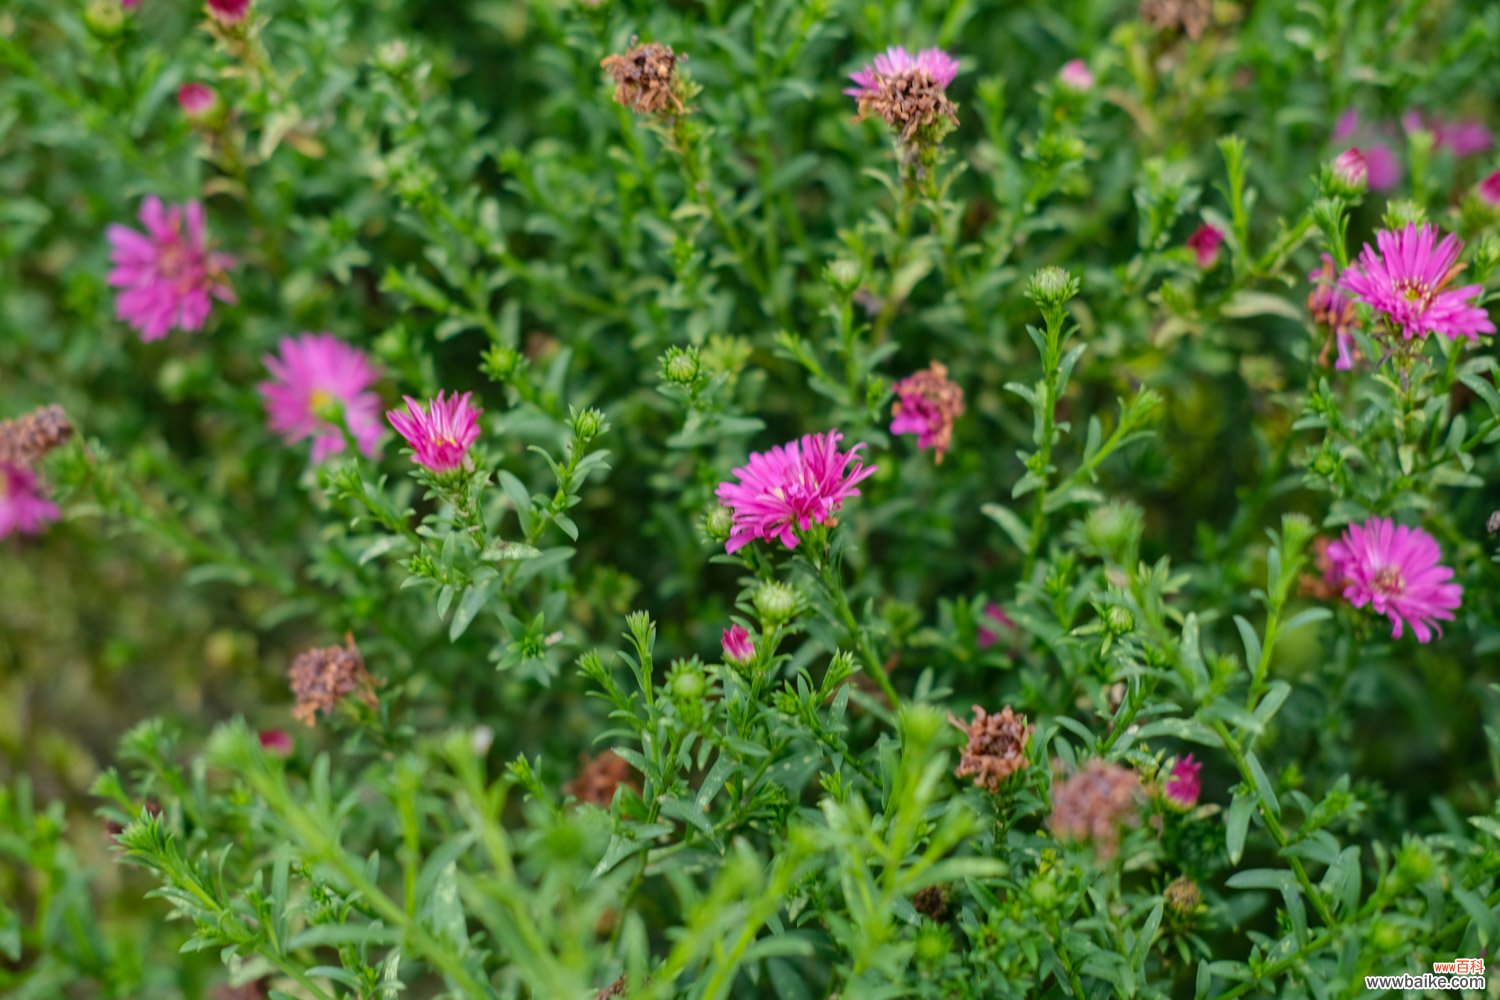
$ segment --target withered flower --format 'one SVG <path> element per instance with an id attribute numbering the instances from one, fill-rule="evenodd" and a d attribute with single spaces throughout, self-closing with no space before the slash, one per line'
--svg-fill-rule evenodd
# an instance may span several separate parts
<path id="1" fill-rule="evenodd" d="M 351 635 L 346 635 L 346 646 L 332 646 L 305 650 L 296 657 L 289 672 L 290 687 L 297 700 L 293 715 L 308 726 L 314 725 L 319 711 L 329 714 L 341 700 L 353 694 L 372 709 L 378 704 L 373 690 L 377 682 L 365 669 L 364 662 Z"/>
<path id="2" fill-rule="evenodd" d="M 670 46 L 656 42 L 637 44 L 632 39 L 632 47 L 623 54 L 612 54 L 601 60 L 601 65 L 615 82 L 614 101 L 635 113 L 660 116 L 684 114 L 686 110 L 680 95 L 681 81 L 676 69 L 679 58 Z"/>
<path id="3" fill-rule="evenodd" d="M 976 785 L 997 794 L 1002 784 L 1013 774 L 1025 768 L 1028 763 L 1026 749 L 1033 730 L 1023 715 L 1016 715 L 1008 705 L 998 714 L 989 714 L 982 707 L 974 705 L 974 721 L 967 725 L 950 715 L 949 721 L 967 734 L 968 740 L 954 775 L 958 777 L 974 776 Z"/>

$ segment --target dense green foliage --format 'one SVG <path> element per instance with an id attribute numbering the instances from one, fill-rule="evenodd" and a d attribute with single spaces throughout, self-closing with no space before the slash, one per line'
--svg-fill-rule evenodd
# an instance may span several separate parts
<path id="1" fill-rule="evenodd" d="M 1500 6 L 1460 0 L 1169 2 L 976 0 L 672 2 L 633 0 L 254 0 L 244 27 L 217 26 L 192 4 L 10 0 L 0 12 L 0 420 L 59 402 L 79 432 L 38 466 L 65 517 L 40 534 L 0 541 L 0 994 L 25 998 L 206 996 L 228 983 L 287 997 L 722 997 L 1357 996 L 1366 974 L 1422 971 L 1500 940 L 1500 563 L 1487 521 L 1500 503 L 1495 341 L 1429 338 L 1401 351 L 1361 305 L 1355 366 L 1334 370 L 1331 335 L 1304 306 L 1323 252 L 1345 267 L 1377 230 L 1424 218 L 1466 240 L 1464 282 L 1500 289 L 1500 212 L 1475 193 L 1497 154 L 1458 155 L 1403 113 L 1500 123 Z M 270 431 L 258 386 L 280 337 L 323 330 L 371 355 L 383 404 L 470 390 L 485 412 L 470 466 L 449 476 L 420 471 L 389 427 L 376 457 L 344 452 L 320 464 Z M 106 228 L 135 221 L 145 196 L 203 202 L 239 301 L 217 304 L 204 330 L 145 343 L 116 315 Z M 714 492 L 753 452 L 834 427 L 878 469 L 831 523 L 727 555 Z M 1462 606 L 1428 644 L 1321 585 L 1320 545 L 1373 515 L 1425 529 L 1464 589 Z M 842 92 L 849 75 L 891 44 L 955 53 L 957 122 L 931 127 L 916 158 Z M 1141 786 L 1117 844 L 1057 836 L 1054 792 L 1095 758 L 1127 767 Z M 294 720 L 286 673 L 297 653 L 349 635 L 372 679 L 309 728 Z M 943 461 L 890 429 L 895 382 L 941 362 L 966 401 Z M 601 60 L 637 39 L 674 47 L 685 114 L 637 114 L 617 103 Z M 974 705 L 1030 720 L 1026 765 L 992 791 L 954 774 Z M 1393 190 L 1360 192 L 1334 176 L 1334 123 L 1352 108 L 1404 166 Z M 1196 807 L 1167 801 L 1167 775 L 1189 752 L 1205 766 Z M 194 120 L 175 96 L 191 81 L 214 88 L 216 111 Z M 592 797 L 579 769 L 609 748 L 620 770 Z M 1186 240 L 1204 222 L 1225 234 L 1216 260 L 1201 264 Z M 721 633 L 738 622 L 754 639 L 748 663 L 721 653 Z M 1163 23 L 1174 8 L 1210 10 L 1202 33 Z M 1073 58 L 1088 63 L 1088 87 L 1057 79 Z M 280 729 L 295 745 L 285 757 L 256 737 Z"/>

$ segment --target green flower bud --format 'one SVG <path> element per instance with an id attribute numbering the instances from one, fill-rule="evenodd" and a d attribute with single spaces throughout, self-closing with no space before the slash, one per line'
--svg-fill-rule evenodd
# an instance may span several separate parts
<path id="1" fill-rule="evenodd" d="M 1028 891 L 1031 901 L 1037 908 L 1045 911 L 1050 910 L 1056 905 L 1060 894 L 1056 884 L 1050 876 L 1039 876 L 1031 882 Z"/>
<path id="2" fill-rule="evenodd" d="M 852 294 L 858 287 L 862 278 L 862 269 L 857 261 L 847 258 L 841 258 L 829 264 L 824 270 L 824 279 L 831 287 L 845 294 Z"/>
<path id="3" fill-rule="evenodd" d="M 726 543 L 733 529 L 733 512 L 722 505 L 715 504 L 706 511 L 703 520 L 704 531 L 710 539 L 717 543 Z"/>
<path id="4" fill-rule="evenodd" d="M 1421 205 L 1413 201 L 1403 200 L 1388 203 L 1383 222 L 1383 228 L 1394 230 L 1400 230 L 1411 224 L 1423 224 L 1426 220 L 1426 211 Z"/>
<path id="5" fill-rule="evenodd" d="M 84 21 L 89 32 L 99 39 L 106 41 L 117 39 L 124 33 L 126 17 L 125 11 L 119 0 L 93 0 L 84 11 Z"/>
<path id="6" fill-rule="evenodd" d="M 789 620 L 795 615 L 798 604 L 798 596 L 791 587 L 776 581 L 769 581 L 762 584 L 755 593 L 753 600 L 754 606 L 766 625 L 779 625 Z"/>
<path id="7" fill-rule="evenodd" d="M 693 348 L 682 349 L 674 346 L 668 348 L 661 362 L 662 375 L 668 381 L 682 385 L 689 385 L 697 379 L 700 371 L 700 365 L 697 350 Z"/>
<path id="8" fill-rule="evenodd" d="M 1112 635 L 1121 636 L 1129 633 L 1135 629 L 1135 620 L 1130 610 L 1122 606 L 1116 605 L 1108 608 L 1105 617 L 1106 630 Z"/>
<path id="9" fill-rule="evenodd" d="M 602 412 L 596 409 L 589 408 L 574 414 L 572 426 L 574 437 L 582 443 L 588 443 L 598 436 L 605 428 L 606 423 Z"/>
<path id="10" fill-rule="evenodd" d="M 1059 306 L 1067 302 L 1077 294 L 1080 286 L 1078 279 L 1074 278 L 1065 270 L 1059 267 L 1044 267 L 1033 274 L 1028 285 L 1027 296 L 1039 306 Z"/>

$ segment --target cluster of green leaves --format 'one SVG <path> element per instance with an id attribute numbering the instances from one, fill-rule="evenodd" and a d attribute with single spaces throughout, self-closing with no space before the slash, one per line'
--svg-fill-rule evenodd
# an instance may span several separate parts
<path id="1" fill-rule="evenodd" d="M 1468 241 L 1466 281 L 1494 284 L 1500 219 L 1470 193 L 1481 166 L 1438 149 L 1427 131 L 1390 139 L 1409 168 L 1396 203 L 1339 188 L 1326 168 L 1339 112 L 1392 121 L 1411 108 L 1483 117 L 1500 12 L 1410 0 L 1220 3 L 1202 39 L 1150 26 L 1126 0 L 818 2 L 255 0 L 245 35 L 213 29 L 191 5 L 15 1 L 0 18 L 0 418 L 61 401 L 82 433 L 44 467 L 68 520 L 0 557 L 0 987 L 17 995 L 197 996 L 226 981 L 305 998 L 428 996 L 1323 996 L 1353 993 L 1363 977 L 1481 953 L 1500 937 L 1498 552 L 1484 525 L 1499 502 L 1500 397 L 1490 342 L 1392 350 L 1362 313 L 1356 368 L 1338 373 L 1302 303 L 1321 252 L 1342 266 L 1380 224 L 1426 217 Z M 392 435 L 375 458 L 341 456 L 318 468 L 267 431 L 256 384 L 279 337 L 325 329 L 373 356 L 383 400 L 469 390 L 486 411 L 471 464 L 453 474 L 416 471 Z M 236 305 L 218 307 L 207 331 L 145 346 L 113 316 L 104 228 L 132 220 L 144 195 L 205 200 L 214 239 L 235 258 Z M 1373 513 L 1426 528 L 1466 594 L 1438 642 L 1391 641 L 1386 621 L 1310 589 L 1316 542 Z M 879 469 L 831 525 L 727 556 L 713 489 L 754 450 L 832 427 Z M 855 122 L 842 77 L 891 44 L 943 46 L 961 56 L 958 126 L 917 159 L 899 154 L 879 121 Z M 255 733 L 289 725 L 288 659 L 348 632 L 379 683 L 376 710 L 329 716 L 280 757 Z M 1131 768 L 1144 782 L 1139 815 L 1114 852 L 1057 839 L 1047 824 L 1054 784 L 1094 758 Z M 942 464 L 888 430 L 893 383 L 934 360 L 945 364 L 968 403 Z M 614 104 L 599 61 L 637 37 L 675 47 L 691 113 L 656 121 Z M 1034 722 L 1025 768 L 992 794 L 952 775 L 971 705 L 1014 708 Z M 580 755 L 610 750 L 629 771 L 609 801 L 581 802 Z M 1161 795 L 1166 769 L 1190 751 L 1205 763 L 1202 804 L 1180 811 Z M 187 80 L 213 86 L 221 112 L 195 124 L 172 99 Z M 1183 241 L 1204 220 L 1226 233 L 1217 265 L 1202 269 Z M 746 628 L 755 653 L 732 661 L 719 648 L 726 627 Z M 1058 66 L 1087 59 L 1093 88 L 1059 85 Z M 111 863 L 100 820 L 122 828 Z"/>

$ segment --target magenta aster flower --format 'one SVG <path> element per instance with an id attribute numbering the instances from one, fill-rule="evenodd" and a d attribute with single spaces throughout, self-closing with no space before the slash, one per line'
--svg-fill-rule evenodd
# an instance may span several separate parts
<path id="1" fill-rule="evenodd" d="M 196 120 L 205 117 L 215 106 L 217 99 L 215 91 L 210 87 L 200 83 L 193 82 L 183 84 L 178 88 L 177 98 L 179 106 L 188 118 Z"/>
<path id="2" fill-rule="evenodd" d="M 1471 302 L 1483 289 L 1480 285 L 1447 288 L 1463 268 L 1456 263 L 1464 244 L 1451 234 L 1436 244 L 1438 230 L 1433 226 L 1411 224 L 1401 231 L 1377 231 L 1378 253 L 1366 243 L 1356 263 L 1342 273 L 1341 287 L 1388 318 L 1407 340 L 1438 332 L 1452 339 L 1463 337 L 1477 339 L 1478 334 L 1496 332 L 1486 311 Z"/>
<path id="3" fill-rule="evenodd" d="M 1175 762 L 1165 785 L 1165 795 L 1169 802 L 1182 809 L 1190 809 L 1197 803 L 1201 790 L 1199 776 L 1202 766 L 1201 762 L 1197 762 L 1191 753 Z"/>
<path id="4" fill-rule="evenodd" d="M 902 46 L 894 46 L 874 58 L 873 63 L 850 75 L 850 79 L 858 86 L 844 89 L 844 94 L 858 98 L 878 93 L 880 79 L 905 76 L 918 71 L 927 73 L 939 87 L 946 88 L 956 76 L 959 68 L 959 61 L 937 47 L 922 50 L 915 56 Z"/>
<path id="5" fill-rule="evenodd" d="M 918 436 L 918 448 L 935 450 L 934 462 L 940 464 L 951 442 L 955 422 L 965 409 L 963 390 L 948 378 L 946 366 L 934 360 L 929 367 L 898 381 L 893 388 L 896 397 L 889 430 L 893 434 L 914 434 Z"/>
<path id="6" fill-rule="evenodd" d="M 1343 580 L 1343 596 L 1357 609 L 1368 605 L 1392 621 L 1392 638 L 1400 639 L 1408 625 L 1422 644 L 1429 642 L 1438 620 L 1452 620 L 1462 598 L 1462 586 L 1451 581 L 1454 571 L 1440 564 L 1441 550 L 1433 537 L 1419 528 L 1396 525 L 1386 518 L 1372 517 L 1361 525 L 1350 524 L 1342 536 L 1327 548 L 1333 578 Z"/>
<path id="7" fill-rule="evenodd" d="M 280 339 L 277 354 L 267 354 L 263 360 L 272 377 L 258 386 L 267 410 L 270 429 L 290 444 L 313 438 L 312 460 L 315 464 L 345 449 L 345 438 L 339 422 L 347 426 L 364 455 L 374 455 L 381 430 L 379 397 L 369 390 L 379 376 L 365 353 L 324 332 Z"/>
<path id="8" fill-rule="evenodd" d="M 116 303 L 117 316 L 135 328 L 145 342 L 161 339 L 173 328 L 189 331 L 201 329 L 210 312 L 213 298 L 232 303 L 237 300 L 226 280 L 226 271 L 234 264 L 231 258 L 211 251 L 207 242 L 203 204 L 197 201 L 166 207 L 156 196 L 148 196 L 139 216 L 147 231 L 143 234 L 123 225 L 111 225 L 107 231 L 113 266 L 107 278 L 109 284 L 121 290 Z"/>
<path id="9" fill-rule="evenodd" d="M 1059 82 L 1070 89 L 1079 92 L 1087 92 L 1093 88 L 1095 79 L 1086 62 L 1081 59 L 1073 59 L 1063 65 L 1058 74 Z"/>
<path id="10" fill-rule="evenodd" d="M 788 550 L 798 546 L 797 530 L 807 531 L 813 524 L 833 523 L 845 499 L 860 495 L 856 485 L 876 472 L 876 466 L 864 466 L 856 455 L 864 445 L 859 443 L 845 453 L 837 448 L 843 435 L 834 430 L 821 434 L 811 434 L 765 452 L 752 454 L 746 466 L 733 470 L 740 481 L 719 483 L 715 495 L 733 514 L 733 527 L 725 549 L 731 554 L 756 539 L 768 541 L 779 539 Z"/>
<path id="11" fill-rule="evenodd" d="M 446 398 L 441 390 L 425 410 L 421 403 L 409 396 L 403 397 L 408 409 L 387 411 L 387 419 L 413 449 L 415 462 L 434 472 L 444 472 L 459 468 L 469 448 L 479 435 L 478 417 L 484 412 L 471 404 L 471 392 Z"/>
<path id="12" fill-rule="evenodd" d="M 1477 187 L 1479 198 L 1492 207 L 1500 207 L 1500 170 L 1497 170 L 1484 179 Z"/>
<path id="13" fill-rule="evenodd" d="M 722 650 L 726 661 L 736 665 L 743 665 L 751 661 L 755 654 L 755 647 L 750 635 L 743 626 L 736 624 L 724 630 L 722 636 Z"/>
<path id="14" fill-rule="evenodd" d="M 1224 238 L 1224 233 L 1212 224 L 1204 223 L 1186 240 L 1186 246 L 1194 252 L 1198 268 L 1206 269 L 1213 267 L 1217 260 L 1219 247 Z"/>
<path id="15" fill-rule="evenodd" d="M 56 505 L 42 495 L 36 474 L 24 465 L 0 462 L 0 540 L 14 533 L 37 534 L 45 524 L 60 519 L 60 512 Z"/>

